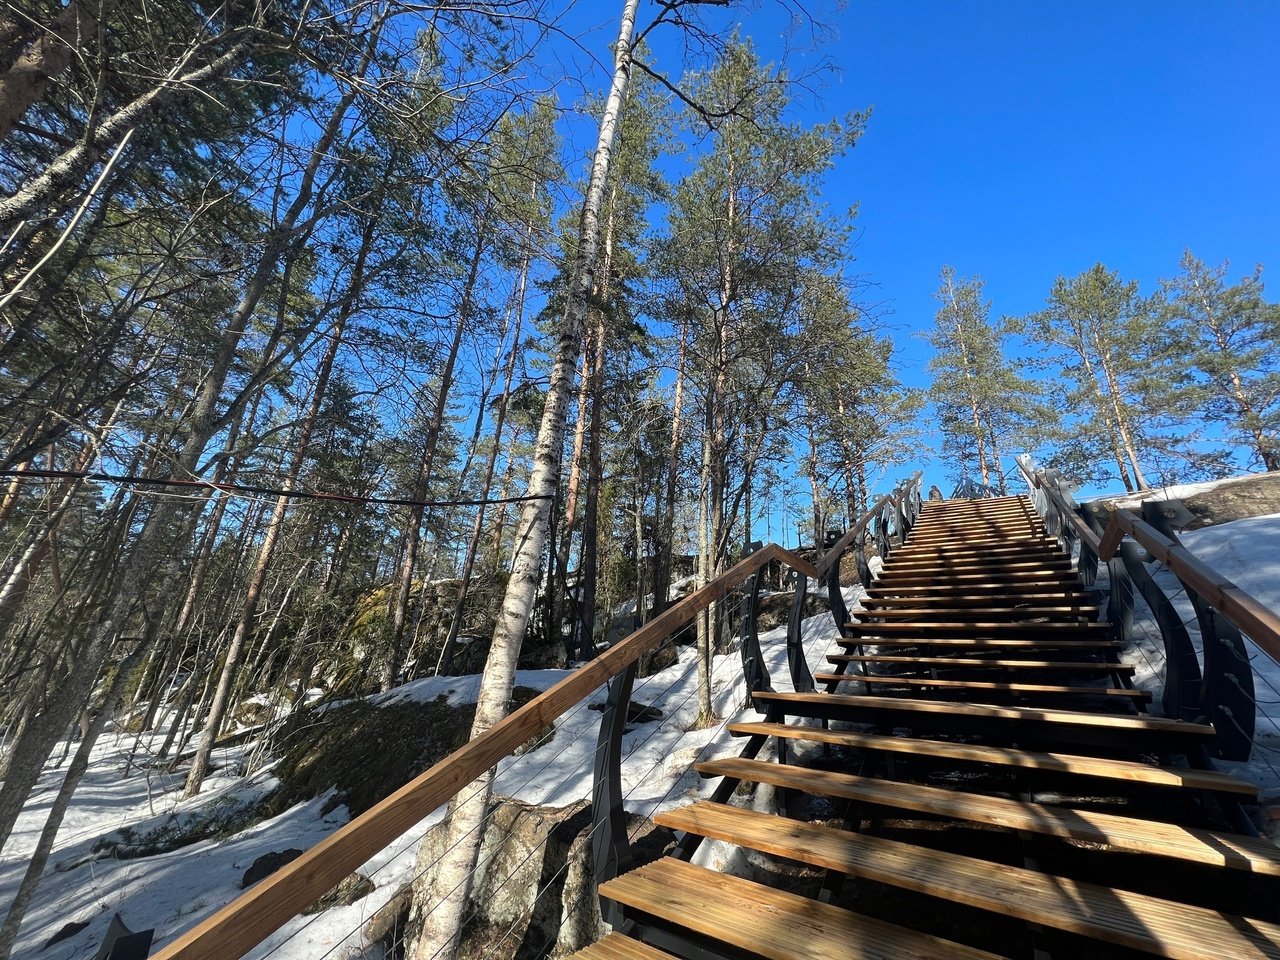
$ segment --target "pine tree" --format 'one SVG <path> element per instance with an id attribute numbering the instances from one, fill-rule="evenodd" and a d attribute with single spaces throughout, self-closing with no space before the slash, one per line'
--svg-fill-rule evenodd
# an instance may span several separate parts
<path id="1" fill-rule="evenodd" d="M 984 282 L 980 277 L 958 278 L 953 267 L 944 266 L 934 298 L 940 302 L 933 330 L 925 335 L 936 353 L 927 365 L 934 378 L 928 394 L 937 411 L 943 435 L 943 458 L 956 466 L 957 478 L 970 475 L 1004 492 L 1007 484 L 1001 459 L 1026 421 L 1032 386 L 1018 375 L 1006 358 L 1005 341 L 1009 333 L 1007 325 L 990 322 L 990 301 L 983 299 Z"/>
<path id="2" fill-rule="evenodd" d="M 1050 425 L 1059 438 L 1058 462 L 1075 477 L 1096 479 L 1117 475 L 1127 490 L 1148 489 L 1147 470 L 1156 463 L 1163 468 L 1162 482 L 1167 482 L 1194 457 L 1186 434 L 1177 428 L 1186 411 L 1185 377 L 1174 353 L 1177 347 L 1166 335 L 1150 302 L 1140 295 L 1137 281 L 1125 281 L 1100 263 L 1074 278 L 1057 277 L 1044 309 L 1015 320 L 1012 327 L 1042 347 L 1036 366 L 1053 375 L 1058 422 Z M 1114 475 L 1102 465 L 1109 460 L 1115 467 Z"/>
<path id="3" fill-rule="evenodd" d="M 1263 300 L 1262 266 L 1230 287 L 1226 281 L 1227 263 L 1211 269 L 1189 251 L 1184 252 L 1179 276 L 1162 281 L 1161 308 L 1172 337 L 1186 350 L 1189 345 L 1188 360 L 1199 376 L 1200 412 L 1204 418 L 1223 427 L 1231 440 L 1249 449 L 1251 459 L 1267 470 L 1280 470 L 1280 305 Z"/>

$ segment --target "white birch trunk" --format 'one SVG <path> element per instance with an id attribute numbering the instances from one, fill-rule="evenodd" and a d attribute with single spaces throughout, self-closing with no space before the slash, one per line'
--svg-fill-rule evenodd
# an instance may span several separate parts
<path id="1" fill-rule="evenodd" d="M 594 279 L 599 238 L 599 219 L 615 136 L 630 76 L 632 39 L 639 0 L 625 0 L 615 55 L 615 71 L 603 115 L 580 225 L 580 238 L 566 324 L 561 333 L 537 440 L 528 496 L 517 528 L 511 573 L 481 684 L 471 736 L 480 734 L 506 716 L 520 650 L 535 599 L 552 503 L 562 457 L 566 412 Z M 481 828 L 492 789 L 491 771 L 463 790 L 451 805 L 446 852 L 437 874 L 422 934 L 414 952 L 415 960 L 455 960 L 482 835 Z"/>

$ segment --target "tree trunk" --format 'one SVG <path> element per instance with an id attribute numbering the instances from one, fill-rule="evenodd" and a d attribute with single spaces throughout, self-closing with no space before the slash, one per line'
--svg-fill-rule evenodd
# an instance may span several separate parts
<path id="1" fill-rule="evenodd" d="M 669 593 L 673 578 L 674 526 L 680 458 L 683 440 L 682 429 L 683 397 L 687 344 L 687 329 L 682 319 L 672 410 L 672 428 L 665 473 L 665 487 L 662 503 L 660 527 L 658 531 L 658 554 L 654 574 L 652 615 L 656 616 L 666 610 L 670 602 Z"/>
<path id="2" fill-rule="evenodd" d="M 117 704 L 139 651 L 130 655 L 121 663 L 103 702 L 83 734 L 75 755 L 51 806 L 46 821 L 0 931 L 0 960 L 9 960 L 23 917 L 38 886 L 74 792 L 88 767 L 92 750 Z"/>
<path id="3" fill-rule="evenodd" d="M 474 306 L 473 299 L 483 257 L 488 247 L 487 222 L 479 225 L 455 325 L 438 386 L 436 400 L 427 429 L 426 439 L 412 498 L 419 501 L 425 500 L 429 492 L 437 448 L 447 412 L 449 393 L 453 385 L 453 375 L 464 332 L 469 328 Z M 424 512 L 423 506 L 410 507 L 393 604 L 389 612 L 389 632 L 379 678 L 380 690 L 385 693 L 394 687 L 404 654 L 404 635 Z"/>
<path id="4" fill-rule="evenodd" d="M 504 385 L 495 416 L 492 443 L 486 464 L 481 499 L 487 500 L 491 492 L 508 403 L 511 395 L 515 365 L 521 338 L 527 279 L 531 258 L 526 254 L 522 260 L 517 286 L 512 344 L 504 371 Z M 437 674 L 450 672 L 464 615 L 464 609 L 484 527 L 485 505 L 481 504 L 477 510 L 462 569 L 460 587 L 451 622 L 436 669 Z M 530 241 L 532 230 L 526 231 L 526 242 Z"/>
<path id="5" fill-rule="evenodd" d="M 594 280 L 599 239 L 599 222 L 612 149 L 631 70 L 631 41 L 639 0 L 626 0 L 615 55 L 615 72 L 601 122 L 599 136 L 580 224 L 580 237 L 567 321 L 561 333 L 537 440 L 527 500 L 523 506 L 509 580 L 480 688 L 472 734 L 473 738 L 506 716 L 521 646 L 535 598 L 550 509 L 563 454 L 564 427 L 574 365 L 579 352 Z M 492 771 L 479 778 L 469 793 L 460 794 L 451 805 L 444 860 L 439 869 L 432 896 L 433 903 L 414 955 L 419 960 L 454 960 L 462 928 L 492 784 Z"/>

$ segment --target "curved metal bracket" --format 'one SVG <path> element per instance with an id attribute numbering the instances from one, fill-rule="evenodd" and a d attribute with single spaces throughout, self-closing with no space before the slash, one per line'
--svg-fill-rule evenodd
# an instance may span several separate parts
<path id="1" fill-rule="evenodd" d="M 1142 550 L 1135 542 L 1121 542 L 1119 551 L 1129 576 L 1155 616 L 1166 651 L 1165 682 L 1161 703 L 1166 716 L 1187 720 L 1195 720 L 1202 716 L 1200 695 L 1202 679 L 1199 661 L 1187 630 L 1169 599 L 1147 571 Z"/>
<path id="2" fill-rule="evenodd" d="M 767 667 L 763 658 L 758 635 L 759 594 L 764 572 L 762 568 L 753 575 L 740 602 L 740 649 L 747 692 L 747 706 L 754 704 L 752 695 L 757 692 L 773 692 Z M 764 707 L 756 707 L 759 712 L 764 712 Z"/>
<path id="3" fill-rule="evenodd" d="M 1215 728 L 1214 755 L 1222 759 L 1244 761 L 1251 755 L 1256 718 L 1253 672 L 1244 640 L 1238 629 L 1216 611 L 1186 582 L 1180 580 L 1194 609 L 1201 636 L 1203 659 L 1203 681 L 1200 697 L 1203 713 Z M 1181 542 L 1177 531 L 1195 517 L 1180 500 L 1145 502 L 1142 509 L 1143 518 L 1161 533 L 1176 543 Z"/>
<path id="4" fill-rule="evenodd" d="M 816 689 L 814 680 L 808 666 L 802 642 L 802 632 L 803 610 L 807 591 L 808 577 L 797 571 L 792 571 L 796 581 L 796 587 L 788 620 L 787 645 L 788 665 L 793 688 L 797 692 L 811 692 Z"/>
<path id="5" fill-rule="evenodd" d="M 841 637 L 846 636 L 849 617 L 847 606 L 844 602 L 840 580 L 840 564 L 838 561 L 831 564 L 826 573 L 826 586 L 830 608 L 838 632 Z"/>
<path id="6" fill-rule="evenodd" d="M 629 869 L 632 856 L 626 828 L 621 781 L 622 739 L 625 732 L 632 689 L 637 672 L 637 664 L 633 663 L 608 683 L 607 701 L 598 736 L 593 772 L 592 809 L 593 824 L 592 837 L 593 863 L 597 887 Z M 601 911 L 606 922 L 616 925 L 622 919 L 620 906 L 601 897 Z"/>

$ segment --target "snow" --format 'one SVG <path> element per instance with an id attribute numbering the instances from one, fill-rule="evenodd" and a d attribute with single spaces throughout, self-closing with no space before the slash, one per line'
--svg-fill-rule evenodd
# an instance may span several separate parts
<path id="1" fill-rule="evenodd" d="M 237 897 L 242 873 L 262 854 L 291 848 L 308 849 L 349 819 L 344 806 L 322 815 L 328 796 L 317 797 L 226 838 L 205 840 L 169 852 L 123 860 L 94 850 L 103 838 L 119 842 L 157 830 L 181 830 L 198 818 L 229 817 L 265 796 L 273 787 L 270 764 L 243 777 L 260 746 L 255 740 L 214 751 L 216 770 L 199 796 L 183 802 L 184 773 L 136 766 L 128 778 L 121 775 L 135 736 L 108 732 L 101 738 L 60 831 L 53 856 L 25 920 L 14 957 L 37 955 L 43 960 L 78 960 L 95 952 L 113 912 L 134 930 L 156 927 L 154 950 Z M 707 729 L 693 729 L 698 712 L 695 650 L 682 646 L 677 662 L 655 675 L 635 681 L 633 700 L 662 710 L 661 721 L 635 724 L 625 736 L 622 781 L 628 810 L 648 816 L 714 789 L 691 769 L 697 759 L 734 752 L 725 724 L 742 716 L 746 697 L 739 652 L 715 657 L 712 672 L 714 707 L 724 721 Z M 360 955 L 365 923 L 412 877 L 419 842 L 428 829 L 443 817 L 442 807 L 357 869 L 376 884 L 373 892 L 353 904 L 297 917 L 247 956 L 261 960 L 309 960 Z M 589 797 L 600 712 L 588 708 L 605 700 L 603 687 L 555 721 L 555 736 L 539 747 L 499 763 L 495 792 L 533 804 L 566 805 Z M 0 904 L 12 900 L 66 766 L 47 769 L 19 819 L 0 871 Z M 369 700 L 376 704 L 430 702 L 443 695 L 454 706 L 476 700 L 479 677 L 435 677 L 415 681 Z M 804 621 L 804 643 L 811 671 L 820 670 L 837 631 L 829 612 Z M 759 634 L 775 689 L 789 689 L 784 626 Z M 569 674 L 563 670 L 517 672 L 516 684 L 543 691 Z M 88 928 L 42 951 L 42 944 L 71 921 L 88 922 Z M 844 591 L 849 605 L 856 603 L 860 587 Z M 144 739 L 140 756 L 160 743 Z"/>

